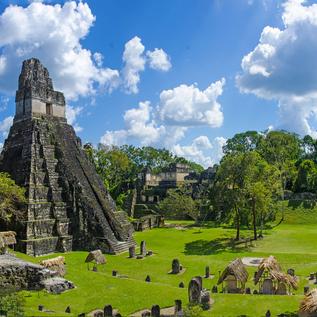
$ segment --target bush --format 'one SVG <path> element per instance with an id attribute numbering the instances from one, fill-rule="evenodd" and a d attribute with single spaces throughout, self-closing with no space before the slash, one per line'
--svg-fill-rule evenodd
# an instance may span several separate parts
<path id="1" fill-rule="evenodd" d="M 203 312 L 202 308 L 198 305 L 188 305 L 187 308 L 184 309 L 184 317 L 202 317 Z"/>
<path id="2" fill-rule="evenodd" d="M 23 317 L 24 315 L 24 299 L 21 293 L 14 293 L 6 294 L 0 293 L 0 312 L 6 312 L 7 316 L 8 317 Z"/>

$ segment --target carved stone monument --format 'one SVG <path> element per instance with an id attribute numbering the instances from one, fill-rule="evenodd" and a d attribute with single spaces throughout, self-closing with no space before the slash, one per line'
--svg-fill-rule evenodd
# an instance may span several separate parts
<path id="1" fill-rule="evenodd" d="M 52 81 L 47 70 L 38 59 L 33 58 L 23 62 L 22 70 L 19 79 L 19 85 L 16 95 L 16 110 L 14 121 L 0 157 L 0 171 L 9 173 L 17 184 L 26 188 L 27 203 L 24 222 L 12 223 L 8 227 L 17 231 L 17 249 L 30 255 L 37 256 L 54 252 L 65 252 L 73 249 L 88 250 L 100 249 L 104 252 L 115 253 L 127 251 L 129 247 L 135 244 L 132 237 L 133 230 L 124 212 L 116 210 L 116 206 L 82 148 L 80 139 L 76 135 L 72 126 L 67 123 L 65 116 L 65 101 L 63 93 L 54 90 Z"/>
<path id="2" fill-rule="evenodd" d="M 173 259 L 172 264 L 172 269 L 171 273 L 173 274 L 177 274 L 180 273 L 181 269 L 181 267 L 180 263 L 178 259 Z"/>

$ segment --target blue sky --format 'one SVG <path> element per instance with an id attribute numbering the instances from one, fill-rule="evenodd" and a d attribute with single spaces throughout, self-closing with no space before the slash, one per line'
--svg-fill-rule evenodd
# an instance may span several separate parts
<path id="1" fill-rule="evenodd" d="M 137 145 L 150 145 L 168 148 L 177 154 L 182 155 L 208 166 L 220 159 L 223 142 L 238 132 L 249 130 L 261 130 L 283 128 L 316 137 L 315 121 L 316 115 L 317 77 L 313 70 L 316 65 L 317 41 L 316 1 L 291 0 L 287 1 L 265 0 L 139 0 L 132 1 L 118 0 L 73 2 L 65 1 L 37 1 L 0 0 L 0 144 L 4 140 L 14 114 L 14 97 L 21 60 L 36 56 L 47 66 L 53 78 L 56 88 L 65 92 L 68 105 L 68 119 L 84 142 L 115 144 L 131 143 Z"/>

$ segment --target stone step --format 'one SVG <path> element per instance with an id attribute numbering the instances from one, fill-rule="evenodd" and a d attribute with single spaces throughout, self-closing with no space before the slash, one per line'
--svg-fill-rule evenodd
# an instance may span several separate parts
<path id="1" fill-rule="evenodd" d="M 53 219 L 38 219 L 40 220 L 27 221 L 26 224 L 26 229 L 27 239 L 30 239 L 45 238 L 53 236 L 54 227 L 57 220 Z"/>
<path id="2" fill-rule="evenodd" d="M 30 199 L 37 200 L 50 200 L 49 197 L 50 191 L 50 187 L 46 185 L 30 185 L 28 189 L 28 195 Z"/>
<path id="3" fill-rule="evenodd" d="M 125 252 L 127 252 L 129 249 L 129 247 L 137 245 L 133 239 L 129 241 L 118 242 L 116 243 L 111 243 L 111 247 L 112 247 L 114 255 L 115 254 L 119 254 Z"/>
<path id="4" fill-rule="evenodd" d="M 51 202 L 48 202 L 46 201 L 42 203 L 29 203 L 28 206 L 28 218 L 30 221 L 34 220 L 47 219 L 51 218 L 53 214 L 53 206 Z"/>
<path id="5" fill-rule="evenodd" d="M 34 239 L 20 240 L 22 250 L 28 255 L 33 256 L 39 256 L 56 252 L 58 245 L 59 237 L 46 237 L 48 238 Z"/>
<path id="6" fill-rule="evenodd" d="M 40 256 L 57 252 L 68 252 L 72 250 L 72 236 L 53 236 L 55 237 L 50 237 L 38 239 L 34 239 L 20 240 L 19 242 L 22 249 L 27 255 L 34 256 Z"/>
<path id="7" fill-rule="evenodd" d="M 68 218 L 67 217 L 67 206 L 54 206 L 53 209 L 54 218 L 59 220 L 64 219 Z"/>

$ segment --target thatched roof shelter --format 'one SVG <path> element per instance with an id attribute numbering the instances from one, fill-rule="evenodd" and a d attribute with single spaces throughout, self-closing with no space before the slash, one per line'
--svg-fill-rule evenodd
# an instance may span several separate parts
<path id="1" fill-rule="evenodd" d="M 259 265 L 257 273 L 254 279 L 255 285 L 258 283 L 264 273 L 267 272 L 269 273 L 274 271 L 276 276 L 277 274 L 277 272 L 281 272 L 281 268 L 278 262 L 275 257 L 271 255 L 267 258 L 264 258 Z"/>
<path id="2" fill-rule="evenodd" d="M 300 304 L 299 312 L 299 316 L 317 316 L 317 289 L 315 288 L 308 292 L 303 300 Z"/>
<path id="3" fill-rule="evenodd" d="M 40 264 L 41 265 L 48 269 L 58 272 L 58 275 L 62 277 L 66 274 L 65 265 L 65 257 L 61 256 L 59 256 L 57 257 L 41 261 Z"/>
<path id="4" fill-rule="evenodd" d="M 6 248 L 8 246 L 16 244 L 16 233 L 13 231 L 6 231 L 4 232 L 0 232 L 0 248 Z"/>
<path id="5" fill-rule="evenodd" d="M 266 293 L 263 289 L 261 290 L 267 294 L 272 292 L 278 294 L 279 294 L 279 285 L 286 284 L 284 285 L 288 287 L 296 290 L 298 287 L 298 279 L 296 276 L 292 276 L 283 272 L 277 260 L 274 256 L 270 256 L 262 260 L 258 268 L 258 272 L 256 274 L 254 278 L 255 285 L 259 283 L 261 287 L 263 280 L 269 279 L 275 282 L 275 286 L 272 285 L 271 291 L 266 290 Z M 286 290 L 281 292 L 285 295 Z"/>
<path id="6" fill-rule="evenodd" d="M 90 251 L 85 261 L 85 263 L 89 263 L 92 262 L 96 264 L 104 264 L 106 263 L 106 259 L 104 255 L 102 254 L 101 250 Z"/>
<path id="7" fill-rule="evenodd" d="M 41 261 L 40 264 L 41 265 L 47 268 L 53 267 L 56 266 L 64 265 L 65 263 L 65 257 L 61 256 L 59 256 L 57 257 Z"/>
<path id="8" fill-rule="evenodd" d="M 296 290 L 298 287 L 298 280 L 297 278 L 285 273 L 277 271 L 271 271 L 270 273 L 270 277 L 280 283 L 283 283 L 288 286 L 291 287 Z"/>
<path id="9" fill-rule="evenodd" d="M 237 258 L 228 265 L 222 273 L 220 277 L 219 276 L 218 284 L 220 284 L 230 275 L 235 277 L 237 281 L 242 282 L 240 283 L 244 284 L 247 282 L 249 274 L 248 273 L 241 259 L 239 258 Z"/>

